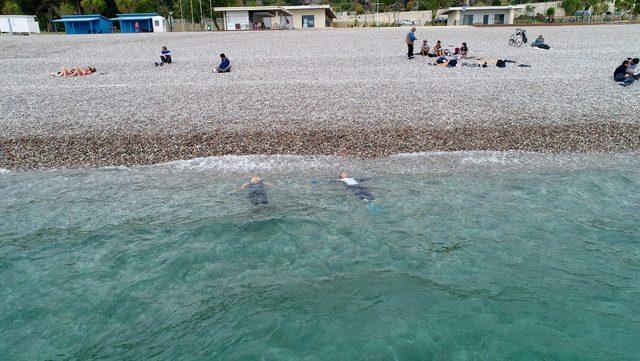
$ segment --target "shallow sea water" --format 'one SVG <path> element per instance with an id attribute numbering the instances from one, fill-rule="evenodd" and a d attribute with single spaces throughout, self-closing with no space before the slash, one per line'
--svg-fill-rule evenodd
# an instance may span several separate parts
<path id="1" fill-rule="evenodd" d="M 377 160 L 289 157 L 226 157 L 195 160 L 148 167 L 12 172 L 0 172 L 0 358 L 6 360 L 511 360 L 637 360 L 640 329 L 640 159 L 637 154 L 555 155 L 480 152 L 409 155 Z M 243 193 L 225 194 L 255 172 L 276 186 L 269 190 L 270 206 L 253 208 Z M 377 198 L 373 207 L 365 204 L 338 184 L 311 182 L 332 177 L 347 166 L 355 177 L 372 177 L 364 183 Z"/>

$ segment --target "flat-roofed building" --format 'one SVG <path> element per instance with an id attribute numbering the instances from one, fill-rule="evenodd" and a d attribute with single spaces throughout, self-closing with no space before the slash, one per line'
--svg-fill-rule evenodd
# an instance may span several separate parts
<path id="1" fill-rule="evenodd" d="M 59 19 L 51 21 L 54 25 L 58 23 L 64 23 L 66 34 L 89 34 L 112 33 L 113 28 L 110 20 L 99 14 L 91 14 L 89 15 L 64 15 Z"/>
<path id="2" fill-rule="evenodd" d="M 119 22 L 120 26 L 120 33 L 135 33 L 166 32 L 167 28 L 165 18 L 155 13 L 129 13 L 127 14 L 116 14 L 116 17 L 111 19 L 110 21 Z"/>
<path id="3" fill-rule="evenodd" d="M 216 7 L 213 11 L 223 13 L 224 30 L 249 30 L 272 29 L 285 29 L 318 28 L 331 27 L 336 16 L 329 5 L 307 5 L 305 6 L 258 6 L 236 7 Z"/>
<path id="4" fill-rule="evenodd" d="M 249 6 L 245 7 L 215 7 L 214 11 L 223 13 L 224 30 L 248 30 L 271 29 L 290 28 L 293 21 L 293 15 L 281 6 Z"/>
<path id="5" fill-rule="evenodd" d="M 306 5 L 302 6 L 282 6 L 293 15 L 293 28 L 314 28 L 333 27 L 333 20 L 337 18 L 331 7 L 328 5 Z"/>
<path id="6" fill-rule="evenodd" d="M 519 6 L 489 6 L 467 7 L 451 7 L 442 14 L 448 16 L 447 26 L 470 25 L 482 25 L 513 24 L 516 11 L 525 8 L 521 5 Z"/>
<path id="7" fill-rule="evenodd" d="M 0 15 L 0 33 L 25 34 L 40 33 L 40 28 L 35 16 L 31 15 Z"/>

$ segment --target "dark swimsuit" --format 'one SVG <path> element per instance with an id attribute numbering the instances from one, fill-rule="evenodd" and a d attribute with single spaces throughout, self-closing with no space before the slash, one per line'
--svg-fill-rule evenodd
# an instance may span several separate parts
<path id="1" fill-rule="evenodd" d="M 249 183 L 248 187 L 249 191 L 248 198 L 249 200 L 254 206 L 264 204 L 268 204 L 268 201 L 264 183 L 260 181 L 256 183 Z"/>
<path id="2" fill-rule="evenodd" d="M 354 185 L 349 185 L 345 183 L 346 187 L 346 189 L 356 196 L 361 200 L 366 200 L 371 201 L 375 200 L 375 196 L 365 187 L 361 186 L 360 184 Z M 363 182 L 365 180 L 363 179 L 360 179 L 355 181 L 359 182 Z"/>

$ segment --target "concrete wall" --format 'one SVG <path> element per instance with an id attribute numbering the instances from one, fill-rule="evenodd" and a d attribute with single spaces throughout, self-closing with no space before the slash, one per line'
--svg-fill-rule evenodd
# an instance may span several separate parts
<path id="1" fill-rule="evenodd" d="M 415 25 L 420 26 L 425 24 L 425 22 L 432 20 L 432 12 L 429 10 L 427 11 L 392 12 L 382 12 L 377 14 L 379 23 L 393 23 L 397 21 L 407 20 L 415 22 Z M 357 20 L 358 24 L 376 24 L 376 14 L 349 15 L 344 13 L 339 13 L 338 18 L 334 21 L 337 23 L 345 23 L 352 24 Z M 444 9 L 438 11 L 438 14 L 446 10 Z"/>

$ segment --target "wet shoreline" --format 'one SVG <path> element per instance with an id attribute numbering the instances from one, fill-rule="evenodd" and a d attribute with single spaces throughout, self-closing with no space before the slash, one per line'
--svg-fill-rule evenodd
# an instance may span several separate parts
<path id="1" fill-rule="evenodd" d="M 79 135 L 28 136 L 9 138 L 0 138 L 0 168 L 19 170 L 43 168 L 77 168 L 103 166 L 146 165 L 203 157 L 230 155 L 324 155 L 374 158 L 403 153 L 438 151 L 465 151 L 476 150 L 499 151 L 516 150 L 549 153 L 611 152 L 640 151 L 640 124 L 613 122 L 592 123 L 562 124 L 515 124 L 501 126 L 417 127 L 324 129 L 269 131 L 231 131 L 221 130 L 175 134 L 153 133 L 100 134 L 91 132 Z"/>

